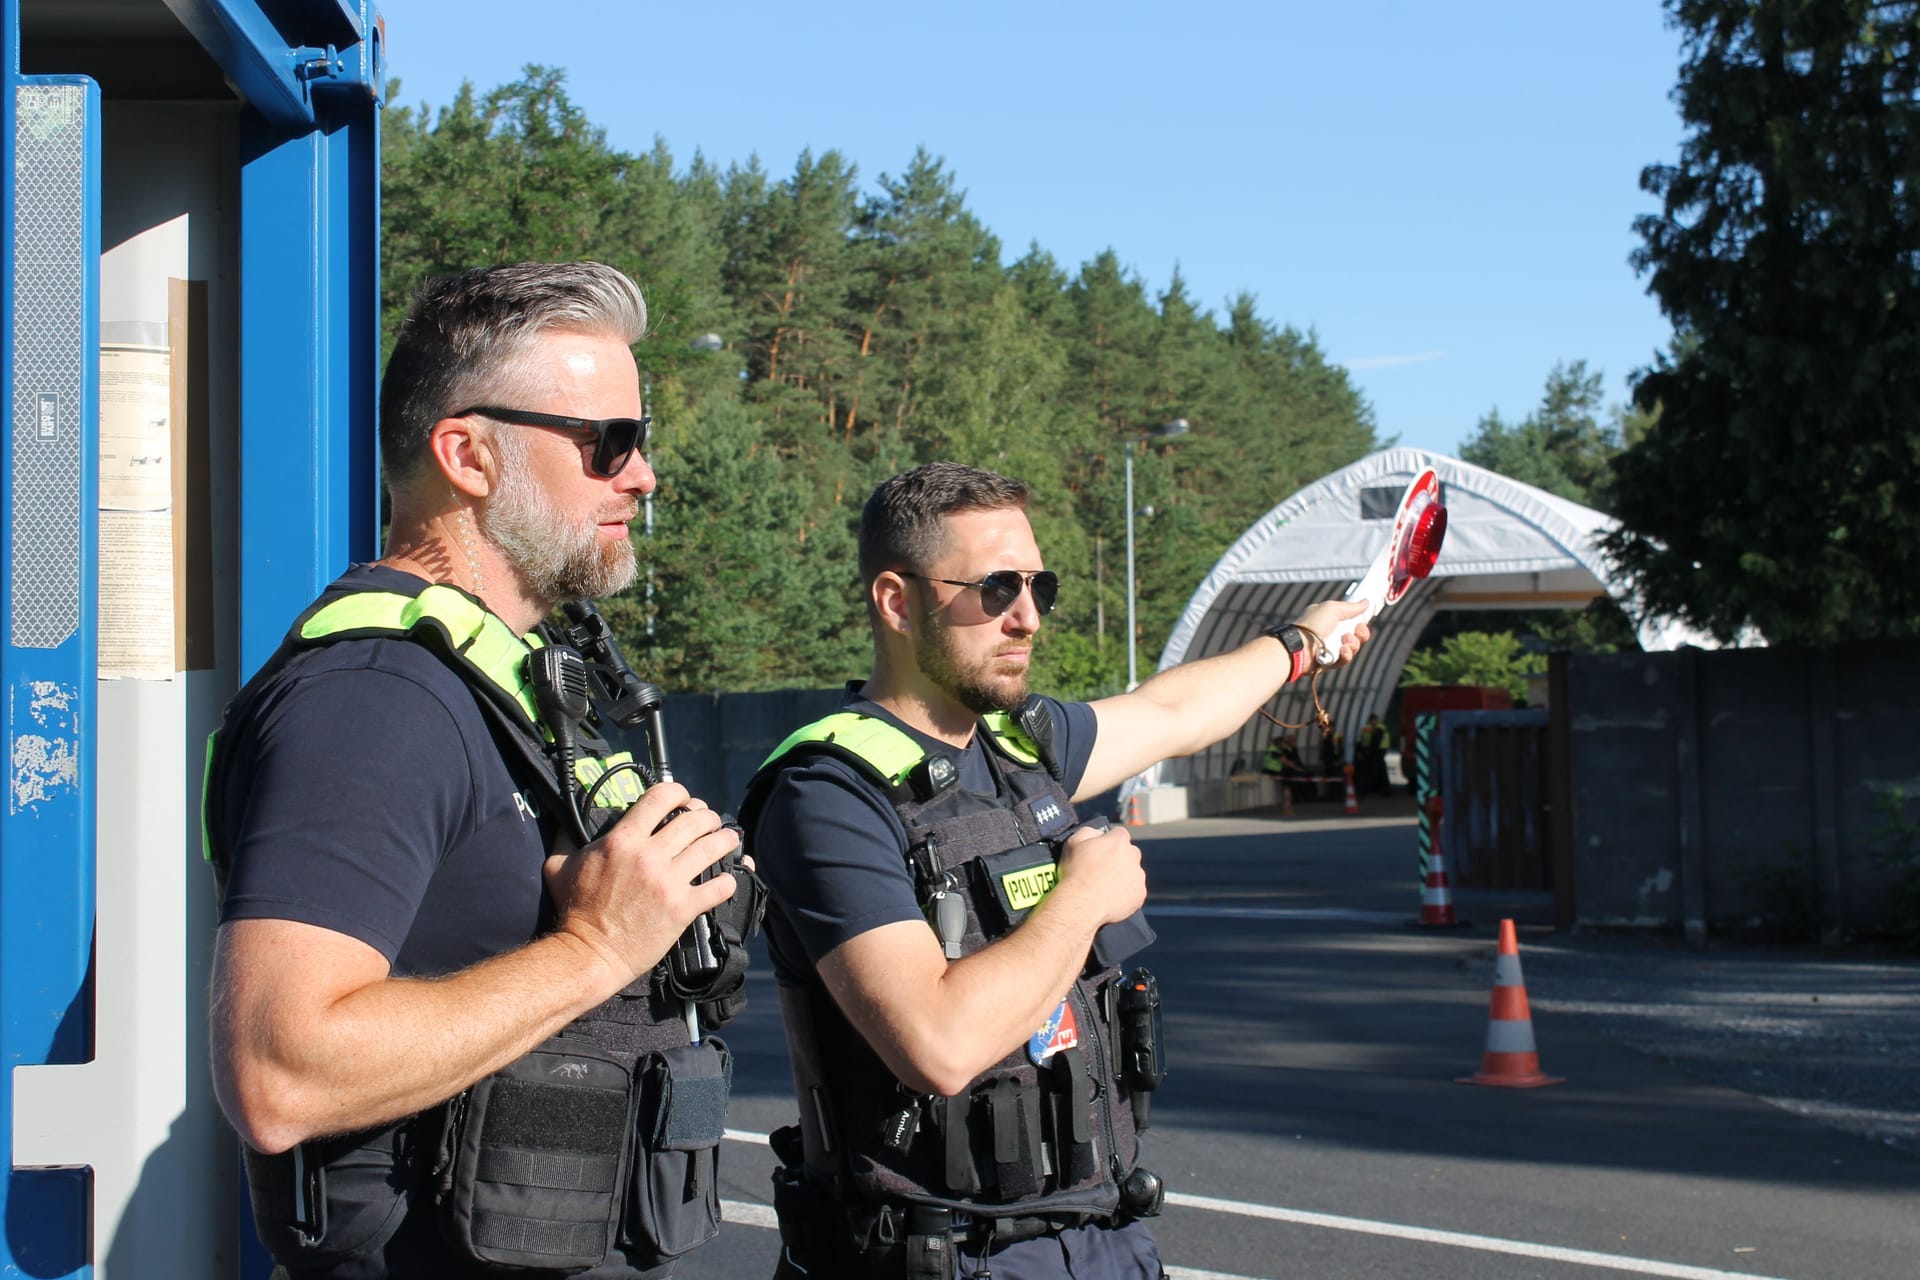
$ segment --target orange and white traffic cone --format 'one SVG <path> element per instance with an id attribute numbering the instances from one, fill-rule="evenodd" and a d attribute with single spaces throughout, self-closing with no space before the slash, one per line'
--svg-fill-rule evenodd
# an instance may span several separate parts
<path id="1" fill-rule="evenodd" d="M 1355 786 L 1355 769 L 1353 763 L 1348 763 L 1343 766 L 1345 778 L 1345 813 L 1350 816 L 1358 815 L 1359 811 L 1357 793 Z"/>
<path id="2" fill-rule="evenodd" d="M 1502 919 L 1490 1004 L 1490 1019 L 1481 1069 L 1472 1076 L 1457 1078 L 1456 1083 L 1512 1088 L 1534 1088 L 1566 1082 L 1564 1078 L 1548 1077 L 1540 1069 L 1517 947 L 1516 931 L 1512 919 Z"/>
<path id="3" fill-rule="evenodd" d="M 1431 847 L 1428 854 L 1418 925 L 1430 927 L 1456 927 L 1464 923 L 1456 919 L 1440 834 L 1443 803 L 1441 796 L 1429 798 L 1426 811 L 1432 820 Z"/>
<path id="4" fill-rule="evenodd" d="M 1140 812 L 1140 803 L 1137 793 L 1129 797 L 1128 805 L 1123 825 L 1134 826 L 1140 826 L 1145 825 Z"/>

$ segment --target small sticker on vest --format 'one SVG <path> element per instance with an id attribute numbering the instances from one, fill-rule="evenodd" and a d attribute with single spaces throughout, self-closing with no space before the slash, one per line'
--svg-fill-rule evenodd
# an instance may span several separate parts
<path id="1" fill-rule="evenodd" d="M 1028 1057 L 1036 1065 L 1044 1065 L 1053 1055 L 1062 1050 L 1078 1047 L 1077 1019 L 1069 1003 L 1064 998 L 1055 1011 L 1030 1039 L 1027 1046 Z"/>
<path id="2" fill-rule="evenodd" d="M 1005 872 L 1000 876 L 1002 889 L 1009 906 L 1015 911 L 1024 911 L 1030 909 L 1044 899 L 1058 878 L 1057 864 L 1050 861 L 1033 866 Z"/>

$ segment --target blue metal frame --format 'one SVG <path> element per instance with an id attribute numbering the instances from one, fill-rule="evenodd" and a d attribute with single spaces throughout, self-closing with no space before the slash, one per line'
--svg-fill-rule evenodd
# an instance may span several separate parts
<path id="1" fill-rule="evenodd" d="M 0 1115 L 5 1121 L 10 1168 L 0 1193 L 0 1271 L 41 1277 L 88 1276 L 89 1177 L 86 1170 L 12 1171 L 13 1067 L 24 1064 L 85 1062 L 92 1054 L 91 946 L 95 911 L 95 741 L 100 173 L 100 93 L 93 81 L 73 76 L 20 77 L 17 0 L 3 0 L 4 85 L 0 85 L 0 170 L 7 176 L 0 202 L 0 362 L 7 391 L 0 400 L 6 448 L 0 471 L 0 571 L 0 691 L 6 698 L 9 795 L 0 810 Z M 49 646 L 19 643 L 12 629 L 14 555 L 14 453 L 37 424 L 17 422 L 13 395 L 18 355 L 12 326 L 16 312 L 16 92 L 22 84 L 83 86 L 87 106 L 80 205 L 82 296 L 78 301 L 77 507 L 72 536 L 78 540 L 79 599 L 74 630 Z M 37 731 L 70 743 L 76 767 L 72 786 L 46 788 L 30 804 L 21 801 L 12 757 L 23 733 Z"/>
<path id="2" fill-rule="evenodd" d="M 176 17 L 208 51 L 256 113 L 278 127 L 294 129 L 321 124 L 323 113 L 316 109 L 316 91 L 329 83 L 355 86 L 370 98 L 382 93 L 383 61 L 378 21 L 371 0 L 275 0 L 269 7 L 258 0 L 165 0 Z"/>
<path id="3" fill-rule="evenodd" d="M 303 81 L 313 113 L 311 124 L 287 119 L 285 98 L 270 91 L 265 107 L 253 101 L 243 127 L 241 187 L 241 395 L 240 662 L 242 679 L 273 653 L 293 617 L 347 564 L 373 557 L 378 539 L 378 476 L 375 452 L 375 397 L 379 348 L 379 85 L 384 77 L 381 26 L 369 0 L 360 0 L 357 21 L 361 41 L 333 59 L 359 70 L 327 82 Z M 254 0 L 169 0 L 177 12 L 189 7 L 234 15 L 234 28 L 273 30 Z M 313 23 L 298 38 L 320 40 L 335 35 L 343 0 L 308 0 Z M 273 63 L 272 51 L 255 49 L 247 65 Z"/>
<path id="4" fill-rule="evenodd" d="M 375 395 L 379 341 L 379 95 L 384 75 L 381 26 L 370 0 L 164 0 L 204 45 L 243 98 L 240 236 L 240 675 L 249 673 L 272 652 L 289 620 L 347 563 L 373 555 L 378 537 Z M 91 946 L 95 912 L 95 737 L 100 176 L 100 90 L 82 77 L 20 77 L 19 0 L 0 0 L 4 113 L 0 141 L 0 356 L 10 388 L 0 408 L 7 446 L 15 444 L 14 374 L 15 94 L 20 84 L 87 84 L 79 365 L 79 614 L 74 633 L 39 649 L 20 645 L 9 629 L 0 648 L 0 690 L 18 719 L 20 691 L 59 693 L 59 728 L 77 758 L 76 785 L 0 809 L 0 1118 L 10 1155 L 13 1130 L 13 1065 L 82 1062 L 93 1052 Z M 89 1176 L 85 1170 L 10 1172 L 0 1188 L 0 1274 L 91 1276 Z M 0 522 L 0 623 L 12 618 L 13 523 Z M 0 510 L 12 515 L 16 498 L 10 456 L 0 471 Z M 256 1245 L 245 1270 L 263 1274 Z"/>

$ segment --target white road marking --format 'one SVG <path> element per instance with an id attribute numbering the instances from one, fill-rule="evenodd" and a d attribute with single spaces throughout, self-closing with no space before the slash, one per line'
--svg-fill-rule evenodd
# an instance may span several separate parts
<path id="1" fill-rule="evenodd" d="M 1169 1191 L 1165 1198 L 1168 1205 L 1260 1219 L 1502 1254 L 1569 1263 L 1670 1280 L 1777 1280 L 1781 1278 L 1491 1237 L 1284 1208 Z M 757 1203 L 727 1200 L 723 1202 L 726 1221 L 769 1228 L 776 1225 L 771 1207 Z M 1232 1274 L 1168 1267 L 1171 1280 L 1256 1280 Z M 751 1131 L 726 1129 L 723 1136 L 733 1141 L 766 1144 L 767 1135 Z"/>
<path id="2" fill-rule="evenodd" d="M 740 1225 L 772 1229 L 777 1229 L 777 1220 L 772 1206 L 755 1202 L 723 1199 L 721 1203 L 723 1220 L 729 1225 Z"/>
<path id="3" fill-rule="evenodd" d="M 1546 1260 L 1558 1261 L 1674 1280 L 1775 1280 L 1779 1278 L 1504 1239 L 1274 1207 L 1265 1205 L 1171 1192 L 1166 1194 L 1166 1204 L 1296 1224 Z"/>
<path id="4" fill-rule="evenodd" d="M 1298 908 L 1251 906 L 1215 906 L 1191 904 L 1154 904 L 1145 908 L 1148 919 L 1161 918 L 1295 920 L 1338 920 L 1365 923 L 1400 923 L 1412 918 L 1415 911 L 1391 912 L 1336 908 Z"/>

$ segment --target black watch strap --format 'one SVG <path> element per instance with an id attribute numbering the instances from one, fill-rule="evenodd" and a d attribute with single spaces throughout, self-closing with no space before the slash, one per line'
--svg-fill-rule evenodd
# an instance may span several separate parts
<path id="1" fill-rule="evenodd" d="M 1276 624 L 1264 630 L 1262 634 L 1278 639 L 1285 647 L 1290 654 L 1299 654 L 1306 646 L 1306 640 L 1299 627 L 1291 623 Z"/>
<path id="2" fill-rule="evenodd" d="M 1263 634 L 1279 640 L 1288 652 L 1291 662 L 1288 682 L 1299 678 L 1314 667 L 1314 657 L 1308 650 L 1307 637 L 1298 626 L 1292 623 L 1283 623 L 1264 629 Z"/>

